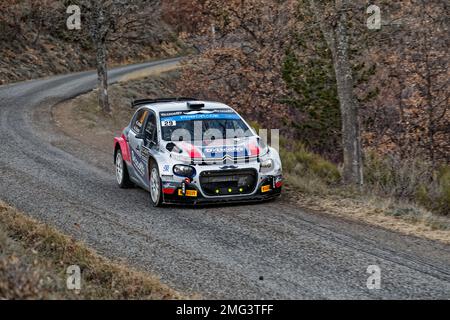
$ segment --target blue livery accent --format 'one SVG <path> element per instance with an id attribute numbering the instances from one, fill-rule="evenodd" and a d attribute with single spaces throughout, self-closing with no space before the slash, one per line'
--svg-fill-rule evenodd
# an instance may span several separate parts
<path id="1" fill-rule="evenodd" d="M 235 114 L 213 113 L 209 114 L 199 114 L 185 115 L 181 115 L 169 117 L 163 117 L 162 116 L 161 121 L 174 121 L 178 122 L 183 121 L 207 120 L 212 120 L 210 119 L 219 120 L 223 120 L 221 119 L 230 120 L 238 120 L 240 119 L 239 115 Z"/>

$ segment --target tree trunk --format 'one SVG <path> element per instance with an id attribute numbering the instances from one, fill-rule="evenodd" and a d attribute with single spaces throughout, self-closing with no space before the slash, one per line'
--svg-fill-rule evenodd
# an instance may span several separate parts
<path id="1" fill-rule="evenodd" d="M 335 40 L 334 67 L 336 78 L 337 88 L 342 119 L 342 136 L 344 163 L 343 177 L 344 183 L 359 185 L 363 185 L 363 169 L 361 151 L 361 146 L 359 121 L 357 101 L 353 92 L 353 79 L 351 65 L 348 52 L 349 41 L 347 31 L 347 15 L 343 9 L 339 14 L 335 34 Z"/>
<path id="2" fill-rule="evenodd" d="M 107 65 L 106 60 L 107 62 L 107 57 L 106 42 L 104 38 L 96 43 L 96 60 L 98 79 L 99 100 L 99 104 L 103 112 L 109 114 L 111 113 L 111 108 L 109 103 L 108 92 L 108 82 Z"/>
<path id="3" fill-rule="evenodd" d="M 349 57 L 349 40 L 347 30 L 347 26 L 346 0 L 336 0 L 335 11 L 337 16 L 336 27 L 325 21 L 323 15 L 319 8 L 314 0 L 309 0 L 310 7 L 332 54 L 335 74 L 342 121 L 342 133 L 343 155 L 344 160 L 343 179 L 344 183 L 362 186 L 363 182 L 363 169 L 358 110 L 357 102 L 353 92 L 353 80 L 351 64 Z"/>

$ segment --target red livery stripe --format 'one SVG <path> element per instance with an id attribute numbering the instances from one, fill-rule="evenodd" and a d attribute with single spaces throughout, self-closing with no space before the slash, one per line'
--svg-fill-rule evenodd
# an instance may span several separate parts
<path id="1" fill-rule="evenodd" d="M 117 144 L 119 144 L 122 154 L 124 162 L 125 161 L 130 162 L 131 160 L 128 144 L 124 135 L 123 133 L 121 136 L 122 137 L 115 137 L 114 140 L 114 148 L 116 148 Z"/>
<path id="2" fill-rule="evenodd" d="M 170 194 L 170 195 L 174 194 L 174 193 L 176 189 L 174 188 L 163 188 L 163 193 L 166 194 Z"/>

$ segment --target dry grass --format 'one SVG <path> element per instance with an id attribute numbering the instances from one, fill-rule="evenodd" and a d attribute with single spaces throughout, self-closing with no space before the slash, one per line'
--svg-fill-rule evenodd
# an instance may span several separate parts
<path id="1" fill-rule="evenodd" d="M 294 198 L 297 203 L 305 208 L 314 210 L 368 223 L 403 233 L 441 241 L 450 244 L 450 218 L 441 214 L 433 213 L 414 198 L 418 182 L 422 183 L 426 180 L 415 173 L 428 168 L 424 166 L 417 166 L 412 170 L 412 165 L 408 163 L 402 166 L 397 163 L 388 170 L 380 165 L 376 166 L 366 167 L 366 172 L 369 176 L 365 190 L 356 190 L 340 185 L 340 176 L 338 167 L 317 155 L 310 152 L 299 142 L 289 142 L 281 140 L 281 155 L 287 188 L 290 189 L 290 198 Z M 382 189 L 379 184 L 383 182 Z M 406 194 L 401 194 L 397 189 Z"/>
<path id="2" fill-rule="evenodd" d="M 391 155 L 380 156 L 372 153 L 367 153 L 365 157 L 365 169 L 364 167 L 366 185 L 379 194 L 400 199 L 406 199 L 422 205 L 437 214 L 444 215 L 450 215 L 450 164 L 441 163 L 439 166 L 434 166 L 431 162 L 426 160 L 419 154 L 411 155 L 407 158 L 402 158 Z"/>
<path id="3" fill-rule="evenodd" d="M 0 201 L 0 299 L 183 299 L 182 295 L 163 284 L 156 277 L 134 270 L 127 266 L 113 262 L 99 255 L 81 243 L 59 232 L 55 229 L 32 219 Z M 81 268 L 82 276 L 81 290 L 77 292 L 66 289 L 66 268 L 71 265 L 77 265 Z"/>
<path id="4" fill-rule="evenodd" d="M 310 210 L 323 212 L 334 215 L 353 220 L 367 223 L 405 234 L 417 236 L 450 244 L 450 222 L 448 218 L 434 215 L 425 209 L 413 204 L 392 199 L 388 199 L 374 196 L 364 196 L 344 197 L 341 195 L 335 195 L 321 196 L 308 194 L 294 193 L 295 201 L 301 206 Z"/>

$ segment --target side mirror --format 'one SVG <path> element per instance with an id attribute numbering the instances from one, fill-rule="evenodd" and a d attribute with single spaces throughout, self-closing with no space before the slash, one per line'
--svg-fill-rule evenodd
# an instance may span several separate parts
<path id="1" fill-rule="evenodd" d="M 166 146 L 166 149 L 170 152 L 174 151 L 172 152 L 182 153 L 182 149 L 178 148 L 173 142 L 169 142 Z"/>
<path id="2" fill-rule="evenodd" d="M 169 152 L 173 152 L 172 151 L 176 146 L 173 142 L 169 142 L 166 146 L 166 148 Z"/>

